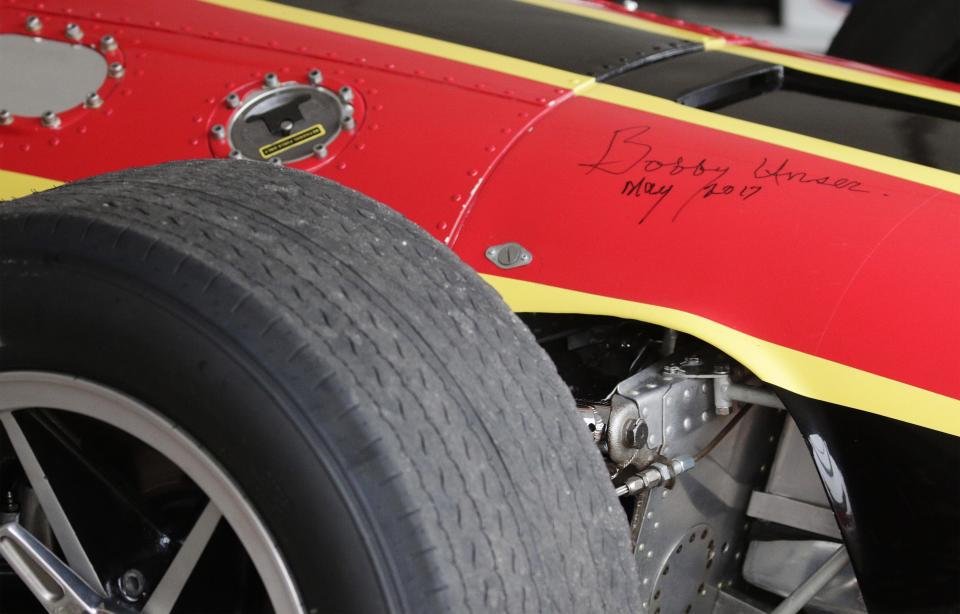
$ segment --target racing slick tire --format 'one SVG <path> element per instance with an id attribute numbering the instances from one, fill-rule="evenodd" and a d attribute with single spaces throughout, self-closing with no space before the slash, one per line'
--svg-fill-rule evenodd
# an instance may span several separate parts
<path id="1" fill-rule="evenodd" d="M 354 191 L 302 172 L 243 160 L 178 162 L 103 175 L 0 204 L 0 373 L 44 373 L 49 378 L 66 376 L 136 401 L 195 444 L 201 456 L 236 488 L 275 551 L 305 612 L 623 612 L 635 610 L 636 573 L 626 523 L 602 461 L 552 363 L 500 297 L 448 249 L 399 214 Z M 241 522 L 224 512 L 234 529 Z"/>

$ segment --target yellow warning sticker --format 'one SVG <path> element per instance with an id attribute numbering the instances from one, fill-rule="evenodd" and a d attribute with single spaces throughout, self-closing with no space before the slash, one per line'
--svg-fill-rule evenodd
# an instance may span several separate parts
<path id="1" fill-rule="evenodd" d="M 259 152 L 263 159 L 268 159 L 274 157 L 281 153 L 304 143 L 325 135 L 326 131 L 322 124 L 317 124 L 300 131 L 299 131 L 274 142 L 259 148 Z"/>

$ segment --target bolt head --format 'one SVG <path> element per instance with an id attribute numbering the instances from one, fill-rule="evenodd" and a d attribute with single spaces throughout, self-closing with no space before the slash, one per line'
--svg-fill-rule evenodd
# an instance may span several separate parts
<path id="1" fill-rule="evenodd" d="M 36 15 L 28 16 L 25 22 L 25 26 L 28 31 L 32 33 L 39 33 L 42 29 L 42 22 L 40 18 Z"/>
<path id="2" fill-rule="evenodd" d="M 74 23 L 68 23 L 65 29 L 65 33 L 66 37 L 74 41 L 79 41 L 83 39 L 84 33 L 78 25 Z"/>
<path id="3" fill-rule="evenodd" d="M 57 114 L 51 111 L 45 111 L 41 116 L 41 123 L 44 127 L 51 128 L 59 128 L 61 124 L 61 120 Z"/>
<path id="4" fill-rule="evenodd" d="M 211 129 L 211 135 L 216 139 L 221 140 L 226 137 L 226 131 L 224 126 L 220 124 L 216 124 Z"/>
<path id="5" fill-rule="evenodd" d="M 320 85 L 323 81 L 323 76 L 321 71 L 316 68 L 312 68 L 308 73 L 308 81 L 313 85 Z"/>
<path id="6" fill-rule="evenodd" d="M 266 74 L 263 82 L 265 87 L 272 88 L 279 86 L 279 76 L 275 73 L 271 72 Z"/>
<path id="7" fill-rule="evenodd" d="M 103 100 L 97 92 L 92 92 L 85 97 L 84 106 L 88 108 L 99 108 L 103 104 Z"/>
<path id="8" fill-rule="evenodd" d="M 294 123 L 289 120 L 283 120 L 280 124 L 280 129 L 286 134 L 290 134 L 294 127 Z"/>
<path id="9" fill-rule="evenodd" d="M 14 119 L 12 114 L 6 109 L 2 109 L 0 112 L 0 125 L 8 125 L 13 123 Z"/>
<path id="10" fill-rule="evenodd" d="M 118 62 L 111 62 L 108 67 L 108 73 L 110 77 L 119 79 L 123 77 L 125 73 L 125 69 L 122 63 Z"/>
<path id="11" fill-rule="evenodd" d="M 283 166 L 283 162 L 281 158 L 279 157 L 274 157 L 269 159 L 269 163 L 274 166 L 280 167 Z"/>
<path id="12" fill-rule="evenodd" d="M 118 46 L 116 39 L 112 35 L 107 35 L 103 36 L 100 40 L 100 48 L 102 52 L 107 53 L 112 52 L 117 50 Z"/>
<path id="13" fill-rule="evenodd" d="M 234 149 L 229 152 L 228 157 L 231 159 L 238 160 L 243 158 L 242 153 L 238 150 Z"/>
<path id="14" fill-rule="evenodd" d="M 354 91 L 348 86 L 343 86 L 339 91 L 340 99 L 345 103 L 351 103 L 354 99 Z"/>
<path id="15" fill-rule="evenodd" d="M 355 107 L 351 104 L 344 104 L 342 108 L 342 115 L 345 117 L 352 117 L 355 112 Z"/>
<path id="16" fill-rule="evenodd" d="M 225 99 L 225 103 L 228 108 L 237 108 L 241 104 L 241 100 L 238 94 L 234 93 L 230 93 Z"/>
<path id="17" fill-rule="evenodd" d="M 313 152 L 316 157 L 320 159 L 326 158 L 329 154 L 327 147 L 324 145 L 315 145 L 313 148 Z"/>
<path id="18" fill-rule="evenodd" d="M 352 115 L 347 117 L 342 120 L 342 125 L 345 130 L 352 132 L 356 127 L 356 123 Z"/>

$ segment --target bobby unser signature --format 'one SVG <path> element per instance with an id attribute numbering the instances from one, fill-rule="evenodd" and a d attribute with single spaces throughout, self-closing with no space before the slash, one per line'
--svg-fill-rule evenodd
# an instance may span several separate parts
<path id="1" fill-rule="evenodd" d="M 679 205 L 672 218 L 675 222 L 689 204 L 698 197 L 703 200 L 714 198 L 732 198 L 746 201 L 768 186 L 777 188 L 789 183 L 808 184 L 859 193 L 871 193 L 858 181 L 848 178 L 813 174 L 791 167 L 789 158 L 784 158 L 777 163 L 765 157 L 753 169 L 752 174 L 755 184 L 721 181 L 734 167 L 714 162 L 705 157 L 686 159 L 681 154 L 674 159 L 662 159 L 654 155 L 654 147 L 641 138 L 651 130 L 650 126 L 637 126 L 615 130 L 599 160 L 579 165 L 588 169 L 586 175 L 599 172 L 610 175 L 632 175 L 623 184 L 620 194 L 627 197 L 651 197 L 652 201 L 638 223 L 646 221 L 673 192 L 675 185 L 670 178 L 682 176 L 704 177 L 705 181 Z"/>

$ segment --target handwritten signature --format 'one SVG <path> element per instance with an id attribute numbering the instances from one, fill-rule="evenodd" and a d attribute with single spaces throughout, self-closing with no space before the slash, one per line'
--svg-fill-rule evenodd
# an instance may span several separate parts
<path id="1" fill-rule="evenodd" d="M 687 159 L 680 155 L 673 159 L 654 156 L 654 147 L 641 138 L 652 129 L 648 126 L 637 126 L 615 130 L 598 161 L 578 164 L 587 169 L 587 175 L 597 172 L 620 176 L 630 174 L 631 178 L 625 180 L 620 192 L 621 196 L 637 198 L 649 197 L 653 200 L 638 222 L 644 223 L 674 191 L 675 184 L 670 182 L 673 177 L 705 177 L 704 183 L 699 186 L 679 205 L 672 218 L 674 222 L 694 199 L 707 200 L 713 198 L 747 200 L 769 187 L 778 188 L 789 183 L 806 184 L 859 193 L 870 193 L 861 182 L 848 178 L 814 174 L 792 167 L 788 157 L 776 162 L 764 157 L 752 171 L 753 184 L 723 180 L 734 168 L 730 165 L 720 164 L 705 157 Z"/>

